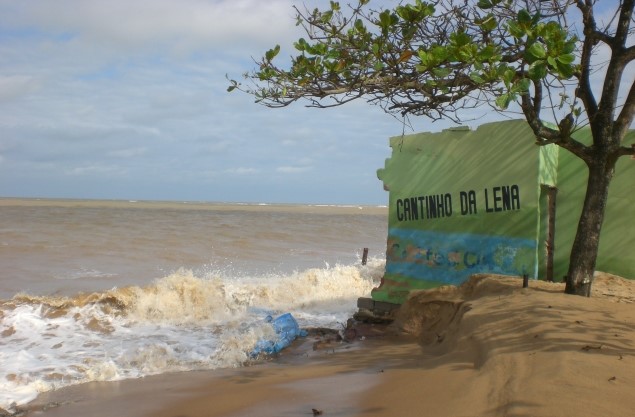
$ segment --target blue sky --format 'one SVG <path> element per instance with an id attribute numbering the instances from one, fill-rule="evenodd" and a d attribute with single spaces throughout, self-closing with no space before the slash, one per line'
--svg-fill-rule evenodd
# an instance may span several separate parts
<path id="1" fill-rule="evenodd" d="M 327 110 L 310 109 L 297 105 L 282 109 L 270 109 L 254 104 L 252 97 L 238 92 L 227 93 L 226 73 L 235 79 L 254 67 L 251 57 L 258 57 L 277 43 L 283 47 L 281 54 L 290 55 L 292 42 L 302 35 L 296 27 L 292 5 L 302 3 L 284 0 L 0 0 L 0 197 L 90 198 L 289 203 L 386 204 L 388 197 L 375 173 L 389 156 L 388 137 L 402 134 L 401 122 L 362 101 Z M 438 131 L 453 124 L 417 119 L 407 131 Z M 467 117 L 478 118 L 467 123 L 473 126 L 502 117 L 485 108 Z M 309 8 L 328 4 L 326 0 L 304 2 Z"/>

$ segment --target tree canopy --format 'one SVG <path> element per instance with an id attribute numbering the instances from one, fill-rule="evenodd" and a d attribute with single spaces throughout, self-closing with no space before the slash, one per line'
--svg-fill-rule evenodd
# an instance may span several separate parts
<path id="1" fill-rule="evenodd" d="M 372 0 L 360 0 L 351 6 L 332 1 L 326 9 L 296 9 L 296 22 L 307 34 L 293 44 L 297 53 L 286 60 L 280 58 L 280 45 L 270 49 L 256 63 L 258 68 L 245 75 L 245 81 L 230 80 L 229 91 L 236 89 L 252 94 L 258 103 L 271 107 L 284 107 L 301 99 L 306 105 L 320 108 L 338 106 L 360 98 L 381 107 L 387 112 L 405 117 L 414 116 L 460 121 L 462 109 L 488 105 L 500 111 L 516 112 L 523 115 L 532 129 L 539 145 L 554 143 L 568 150 L 583 160 L 589 168 L 589 188 L 572 255 L 577 252 L 593 258 L 575 271 L 570 268 L 571 290 L 591 281 L 609 184 L 618 157 L 635 154 L 635 147 L 622 145 L 622 141 L 633 120 L 635 112 L 635 66 L 629 66 L 635 58 L 633 5 L 635 0 L 441 0 L 401 2 L 389 10 L 374 6 Z M 592 130 L 593 144 L 579 143 L 571 134 L 577 129 L 586 125 Z"/>

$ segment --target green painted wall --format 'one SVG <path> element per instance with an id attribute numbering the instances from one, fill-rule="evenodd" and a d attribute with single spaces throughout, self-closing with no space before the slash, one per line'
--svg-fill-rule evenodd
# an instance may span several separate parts
<path id="1" fill-rule="evenodd" d="M 378 174 L 389 194 L 389 226 L 387 242 L 386 269 L 382 284 L 372 295 L 374 300 L 402 303 L 410 290 L 460 283 L 475 273 L 485 272 L 515 275 L 544 276 L 547 206 L 546 193 L 541 184 L 557 185 L 560 190 L 558 195 L 556 278 L 565 271 L 585 186 L 576 159 L 554 145 L 538 147 L 526 122 L 518 120 L 486 124 L 473 131 L 466 128 L 452 129 L 437 133 L 423 133 L 390 138 L 392 154 Z M 621 214 L 635 203 L 631 194 L 634 162 L 629 160 L 620 162 L 619 177 L 611 190 L 611 202 L 622 195 L 628 195 L 622 203 L 609 203 L 610 230 L 624 228 L 625 216 Z M 609 264 L 624 266 L 620 271 L 633 270 L 633 254 L 618 262 L 612 250 L 615 232 L 605 232 L 611 236 L 601 250 Z M 622 243 L 635 247 L 635 233 L 630 233 Z M 618 270 L 605 268 L 609 273 Z"/>

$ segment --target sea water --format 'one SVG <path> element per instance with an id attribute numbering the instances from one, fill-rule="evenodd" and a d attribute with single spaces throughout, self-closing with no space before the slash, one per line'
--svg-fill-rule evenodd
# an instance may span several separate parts
<path id="1" fill-rule="evenodd" d="M 171 372 L 243 366 L 258 340 L 274 337 L 265 317 L 290 312 L 302 327 L 341 328 L 356 309 L 356 298 L 369 295 L 384 272 L 387 217 L 386 207 L 223 204 L 176 202 L 0 199 L 0 409 L 32 401 L 41 392 L 90 381 L 112 381 Z M 362 248 L 369 248 L 368 263 L 362 266 Z"/>

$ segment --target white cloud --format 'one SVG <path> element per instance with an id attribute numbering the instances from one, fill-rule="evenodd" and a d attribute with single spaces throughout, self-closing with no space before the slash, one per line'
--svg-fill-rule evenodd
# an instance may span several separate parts
<path id="1" fill-rule="evenodd" d="M 215 154 L 224 152 L 232 147 L 233 143 L 228 140 L 221 140 L 215 141 L 211 138 L 209 139 L 201 139 L 201 141 L 205 141 L 205 144 L 200 147 L 200 151 L 207 153 Z"/>
<path id="2" fill-rule="evenodd" d="M 126 170 L 120 167 L 111 165 L 104 165 L 98 164 L 96 165 L 88 165 L 80 166 L 68 169 L 65 173 L 71 176 L 80 176 L 103 175 L 103 174 L 120 176 L 125 174 Z"/>
<path id="3" fill-rule="evenodd" d="M 5 17 L 0 20 L 3 25 L 13 27 L 20 25 L 34 27 L 56 35 L 59 40 L 71 43 L 75 42 L 114 48 L 120 51 L 136 50 L 140 48 L 167 47 L 178 53 L 186 53 L 202 48 L 226 49 L 230 54 L 233 48 L 225 48 L 230 45 L 250 43 L 261 45 L 269 40 L 285 38 L 293 29 L 291 1 L 281 0 L 255 1 L 251 0 L 134 0 L 80 0 L 35 0 L 27 2 L 16 2 L 12 5 L 8 1 L 3 5 Z M 284 24 L 272 24 L 272 22 L 284 22 Z"/>
<path id="4" fill-rule="evenodd" d="M 145 147 L 140 147 L 138 148 L 132 148 L 116 150 L 111 151 L 107 152 L 107 155 L 112 157 L 119 158 L 131 158 L 144 155 L 149 150 Z"/>
<path id="5" fill-rule="evenodd" d="M 234 168 L 225 170 L 225 173 L 232 175 L 249 175 L 256 174 L 260 172 L 258 169 L 251 167 L 237 167 L 239 168 Z"/>
<path id="6" fill-rule="evenodd" d="M 304 173 L 312 170 L 313 168 L 314 167 L 306 166 L 281 166 L 276 168 L 276 172 L 277 172 L 285 174 L 291 174 Z"/>
<path id="7" fill-rule="evenodd" d="M 4 76 L 0 75 L 0 102 L 13 100 L 23 96 L 37 89 L 38 85 L 34 77 L 26 75 L 20 75 Z"/>

